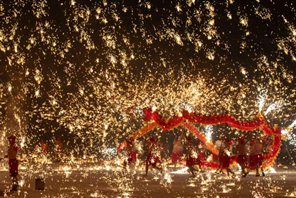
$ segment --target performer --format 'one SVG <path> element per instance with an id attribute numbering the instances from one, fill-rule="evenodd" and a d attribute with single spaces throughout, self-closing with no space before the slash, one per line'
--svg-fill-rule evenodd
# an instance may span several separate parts
<path id="1" fill-rule="evenodd" d="M 265 175 L 262 165 L 263 159 L 263 141 L 261 137 L 260 139 L 256 139 L 254 144 L 253 147 L 251 155 L 251 157 L 250 161 L 254 160 L 254 163 L 256 167 L 256 176 L 260 176 L 259 172 L 259 168 L 261 170 L 262 176 L 266 176 Z"/>
<path id="2" fill-rule="evenodd" d="M 162 172 L 162 168 L 160 167 L 161 161 L 161 153 L 162 147 L 160 143 L 158 141 L 157 137 L 153 136 L 149 138 L 148 145 L 148 153 L 145 161 L 146 167 L 145 166 L 146 177 L 148 174 L 149 166 Z"/>
<path id="3" fill-rule="evenodd" d="M 191 137 L 189 136 L 190 137 L 186 137 L 187 141 L 187 146 L 185 151 L 186 155 L 186 166 L 188 167 L 189 171 L 192 175 L 194 177 L 197 175 L 194 173 L 202 170 L 201 165 L 201 160 L 204 159 L 204 154 L 202 152 L 198 152 L 195 148 L 192 141 Z M 195 166 L 196 164 L 198 167 L 197 169 Z"/>
<path id="4" fill-rule="evenodd" d="M 251 140 L 250 155 L 250 169 L 256 169 L 256 176 L 260 176 L 259 169 L 261 170 L 262 174 L 262 176 L 266 176 L 265 175 L 262 165 L 263 159 L 263 145 L 262 138 L 258 138 L 258 137 L 256 138 Z"/>
<path id="5" fill-rule="evenodd" d="M 134 139 L 132 138 L 128 138 L 130 139 L 126 140 L 127 144 L 126 149 L 126 154 L 127 158 L 124 162 L 124 167 L 130 166 L 134 167 L 136 163 L 137 157 L 137 151 L 134 143 Z"/>
<path id="6" fill-rule="evenodd" d="M 195 163 L 195 158 L 191 155 L 193 155 L 193 149 L 191 145 L 188 145 L 186 151 L 186 166 L 187 166 L 189 170 L 192 175 L 192 176 L 196 176 L 195 171 L 196 173 L 197 171 L 199 170 L 194 167 Z"/>
<path id="7" fill-rule="evenodd" d="M 18 187 L 18 165 L 17 154 L 19 149 L 16 144 L 16 137 L 13 135 L 12 135 L 8 137 L 9 145 L 7 153 L 8 154 L 4 157 L 7 157 L 9 161 L 8 160 L 9 166 L 9 170 L 10 176 L 12 180 L 12 187 L 11 191 L 17 191 Z"/>
<path id="8" fill-rule="evenodd" d="M 222 139 L 221 136 L 220 136 L 218 140 L 215 141 L 215 144 L 217 148 L 219 151 L 218 155 L 216 155 L 218 156 L 214 158 L 216 162 L 217 161 L 219 164 L 219 166 L 215 172 L 216 173 L 221 173 L 222 171 L 221 167 L 222 155 L 222 150 L 223 150 L 225 146 L 222 144 L 224 144 Z"/>
<path id="9" fill-rule="evenodd" d="M 230 172 L 233 176 L 234 174 L 234 173 L 230 168 L 230 153 L 229 151 L 230 145 L 229 141 L 228 141 L 224 139 L 223 142 L 220 147 L 219 152 L 219 164 L 220 162 L 219 171 L 218 173 L 222 173 L 224 169 L 226 169 L 227 175 L 228 175 L 228 177 Z"/>
<path id="10" fill-rule="evenodd" d="M 246 144 L 247 142 L 244 136 L 243 136 L 239 138 L 237 146 L 237 155 L 238 153 L 237 161 L 241 168 L 242 174 L 242 176 L 246 176 L 246 171 L 247 173 L 246 169 L 248 166 L 248 161 L 247 150 L 247 146 Z"/>
<path id="11" fill-rule="evenodd" d="M 174 139 L 172 152 L 171 156 L 172 164 L 176 165 L 175 166 L 175 168 L 178 161 L 179 161 L 183 153 L 183 146 L 181 140 L 182 142 L 182 140 L 181 136 L 178 136 Z"/>

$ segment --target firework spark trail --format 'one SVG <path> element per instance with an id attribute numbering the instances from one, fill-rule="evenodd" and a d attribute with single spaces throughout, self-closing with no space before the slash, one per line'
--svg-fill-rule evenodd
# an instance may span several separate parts
<path id="1" fill-rule="evenodd" d="M 289 124 L 288 128 L 292 128 L 296 126 L 296 120 L 294 120 L 294 121 L 290 126 Z"/>
<path id="2" fill-rule="evenodd" d="M 293 133 L 293 129 L 296 125 L 296 120 L 294 120 L 294 122 L 288 126 L 288 127 L 282 130 L 282 134 L 286 136 L 287 136 L 288 140 L 294 140 L 290 142 L 292 142 L 293 145 L 296 140 L 296 135 L 294 134 Z"/>
<path id="3" fill-rule="evenodd" d="M 1 25 L 0 34 L 0 50 L 5 58 L 0 73 L 5 75 L 0 82 L 0 109 L 1 139 L 5 139 L 9 131 L 7 124 L 9 117 L 4 112 L 8 109 L 13 112 L 13 120 L 22 128 L 21 139 L 27 135 L 25 145 L 49 136 L 58 139 L 61 132 L 82 144 L 81 148 L 91 147 L 89 151 L 100 146 L 108 148 L 138 129 L 142 123 L 141 108 L 153 107 L 167 118 L 181 113 L 183 109 L 203 114 L 229 114 L 243 120 L 251 120 L 260 110 L 267 116 L 276 118 L 278 121 L 294 119 L 296 95 L 294 88 L 296 74 L 290 68 L 295 62 L 295 27 L 292 19 L 284 13 L 278 18 L 271 8 L 262 3 L 256 2 L 250 3 L 251 10 L 233 1 L 226 1 L 220 4 L 208 1 L 201 2 L 193 1 L 171 3 L 163 9 L 150 2 L 139 2 L 129 5 L 109 1 L 95 2 L 90 6 L 77 1 L 53 3 L 42 0 L 35 0 L 30 6 L 25 0 L 9 3 L 0 2 Z M 257 38 L 262 36 L 261 32 L 265 27 L 270 33 L 268 43 L 278 50 L 266 51 L 263 44 Z M 253 28 L 254 18 L 266 25 L 261 28 Z M 237 43 L 232 43 L 233 34 L 237 29 Z M 127 113 L 128 108 L 137 109 L 135 113 Z M 281 31 L 286 31 L 287 35 L 282 36 Z M 15 87 L 20 78 L 22 83 Z M 265 110 L 265 104 L 272 104 Z M 246 58 L 253 61 L 243 62 Z M 58 14 L 53 14 L 52 10 L 56 10 Z M 272 25 L 275 21 L 279 26 Z M 295 10 L 290 10 L 295 16 Z M 225 14 L 225 19 L 219 18 Z M 17 90 L 22 90 L 20 95 Z"/>
<path id="4" fill-rule="evenodd" d="M 276 102 L 271 104 L 264 113 L 265 116 L 272 111 L 278 109 L 283 105 L 280 104 L 282 103 L 278 101 Z"/>
<path id="5" fill-rule="evenodd" d="M 266 94 L 262 95 L 259 95 L 258 100 L 258 104 L 259 112 L 262 112 L 264 106 L 266 101 Z"/>
<path id="6" fill-rule="evenodd" d="M 208 143 L 209 142 L 212 140 L 213 126 L 208 125 L 208 126 L 205 127 L 205 131 L 207 132 L 205 132 Z"/>

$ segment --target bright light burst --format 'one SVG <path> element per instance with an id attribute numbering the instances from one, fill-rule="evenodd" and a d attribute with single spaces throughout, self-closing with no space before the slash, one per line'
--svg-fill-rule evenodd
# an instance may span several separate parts
<path id="1" fill-rule="evenodd" d="M 212 140 L 213 126 L 209 125 L 208 124 L 205 128 L 205 133 L 207 141 L 210 142 Z"/>
<path id="2" fill-rule="evenodd" d="M 296 147 L 296 135 L 294 134 L 293 133 L 293 129 L 296 125 L 296 120 L 293 120 L 295 121 L 286 128 L 281 131 L 283 135 L 287 136 L 288 140 L 292 140 L 290 143 L 294 144 Z"/>
<path id="3" fill-rule="evenodd" d="M 259 95 L 258 100 L 258 104 L 259 112 L 262 112 L 263 108 L 265 104 L 266 98 L 266 94 L 262 95 Z"/>
<path id="4" fill-rule="evenodd" d="M 266 115 L 272 111 L 278 109 L 282 106 L 281 102 L 277 101 L 277 102 L 271 104 L 264 113 L 264 115 Z"/>
<path id="5" fill-rule="evenodd" d="M 288 128 L 292 128 L 296 126 L 296 120 L 294 120 L 294 121 L 290 126 L 289 124 Z"/>

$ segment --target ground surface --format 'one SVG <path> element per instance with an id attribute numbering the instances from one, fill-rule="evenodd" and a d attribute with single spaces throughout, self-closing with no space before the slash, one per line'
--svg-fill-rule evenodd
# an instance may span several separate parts
<path id="1" fill-rule="evenodd" d="M 264 177 L 255 177 L 254 172 L 245 178 L 240 178 L 238 171 L 236 177 L 229 177 L 225 174 L 217 174 L 211 171 L 207 171 L 200 173 L 195 177 L 190 177 L 185 168 L 170 168 L 162 174 L 152 170 L 146 178 L 143 174 L 143 170 L 139 170 L 134 174 L 123 172 L 120 167 L 105 165 L 100 166 L 93 164 L 68 165 L 62 164 L 51 164 L 37 167 L 21 167 L 19 180 L 20 184 L 19 190 L 11 195 L 6 194 L 10 187 L 10 179 L 4 165 L 0 172 L 0 197 L 26 197 L 30 198 L 39 197 L 259 197 L 296 197 L 296 172 L 290 169 L 284 170 L 279 170 L 275 173 L 269 173 Z M 42 174 L 44 175 L 46 187 L 44 191 L 39 191 L 35 190 L 35 178 Z M 4 195 L 1 195 L 1 191 L 4 191 Z"/>

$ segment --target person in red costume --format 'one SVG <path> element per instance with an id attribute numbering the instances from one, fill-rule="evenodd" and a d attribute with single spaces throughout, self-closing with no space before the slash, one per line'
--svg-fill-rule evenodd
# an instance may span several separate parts
<path id="1" fill-rule="evenodd" d="M 176 165 L 175 166 L 175 168 L 178 161 L 179 161 L 182 156 L 183 152 L 182 137 L 180 136 L 178 136 L 174 139 L 173 146 L 171 157 L 172 164 Z"/>
<path id="2" fill-rule="evenodd" d="M 227 141 L 225 138 L 219 149 L 219 161 L 220 165 L 219 168 L 219 172 L 217 173 L 222 173 L 225 168 L 228 176 L 230 172 L 233 176 L 234 174 L 234 173 L 230 168 L 230 159 L 231 161 L 230 155 L 230 151 L 229 153 L 230 147 L 230 141 Z"/>
<path id="3" fill-rule="evenodd" d="M 259 169 L 261 170 L 262 174 L 262 176 L 266 176 L 265 175 L 262 165 L 263 161 L 263 142 L 262 138 L 257 137 L 251 140 L 250 150 L 249 165 L 250 170 L 251 169 L 255 169 L 256 171 L 256 176 L 260 176 Z M 248 173 L 248 172 L 244 175 L 246 176 Z"/>
<path id="4" fill-rule="evenodd" d="M 199 170 L 194 167 L 196 163 L 196 159 L 193 156 L 193 145 L 190 143 L 188 143 L 186 149 L 186 167 L 187 165 L 189 172 L 193 175 L 191 176 L 195 176 L 195 172 L 196 172 Z"/>
<path id="5" fill-rule="evenodd" d="M 202 164 L 205 160 L 206 162 L 206 150 L 205 145 L 201 142 L 199 142 L 198 147 L 196 164 L 197 164 L 201 172 L 202 170 L 203 172 L 202 168 Z"/>
<path id="6" fill-rule="evenodd" d="M 203 160 L 205 160 L 205 153 L 201 150 L 203 150 L 202 145 L 200 142 L 198 143 L 197 147 L 195 147 L 191 137 L 189 136 L 186 137 L 187 143 L 187 145 L 185 150 L 186 156 L 186 166 L 187 166 L 189 171 L 192 175 L 193 177 L 196 176 L 195 172 L 200 171 L 202 171 L 202 167 L 201 165 Z M 196 164 L 199 167 L 197 168 L 196 169 Z M 199 149 L 197 148 L 200 147 Z"/>
<path id="7" fill-rule="evenodd" d="M 237 161 L 241 168 L 242 174 L 242 176 L 246 176 L 246 171 L 247 173 L 246 169 L 248 166 L 248 159 L 247 152 L 248 154 L 247 147 L 247 142 L 244 136 L 243 136 L 239 138 L 237 146 L 237 152 L 238 156 L 237 157 Z"/>
<path id="8" fill-rule="evenodd" d="M 145 162 L 146 166 L 145 167 L 146 176 L 148 175 L 148 171 L 150 166 L 153 168 L 158 170 L 162 172 L 162 168 L 160 167 L 161 161 L 161 153 L 160 153 L 162 149 L 161 143 L 158 141 L 157 137 L 153 136 L 149 138 L 148 143 L 148 153 Z"/>
<path id="9" fill-rule="evenodd" d="M 133 166 L 134 167 L 136 163 L 137 157 L 137 151 L 135 147 L 134 140 L 133 138 L 128 138 L 130 139 L 126 140 L 127 145 L 126 148 L 126 154 L 127 158 L 124 162 L 124 167 L 131 166 Z"/>
<path id="10" fill-rule="evenodd" d="M 7 157 L 9 161 L 8 160 L 9 166 L 9 172 L 10 176 L 12 179 L 12 187 L 11 191 L 17 191 L 18 185 L 18 165 L 17 154 L 19 149 L 16 144 L 16 137 L 13 135 L 12 135 L 8 137 L 9 145 L 6 157 Z"/>

